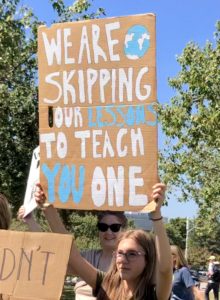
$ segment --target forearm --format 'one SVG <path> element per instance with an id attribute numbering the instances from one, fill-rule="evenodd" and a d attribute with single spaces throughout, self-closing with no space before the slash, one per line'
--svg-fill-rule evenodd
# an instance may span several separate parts
<path id="1" fill-rule="evenodd" d="M 69 234 L 64 225 L 57 210 L 53 205 L 49 205 L 49 206 L 43 209 L 45 216 L 49 224 L 52 231 L 52 232 L 64 234 Z"/>
<path id="2" fill-rule="evenodd" d="M 40 225 L 37 223 L 33 217 L 29 218 L 28 215 L 25 219 L 24 217 L 24 221 L 27 225 L 29 230 L 33 232 L 40 232 L 42 231 Z"/>
<path id="3" fill-rule="evenodd" d="M 155 235 L 156 246 L 158 265 L 158 271 L 162 272 L 163 273 L 172 273 L 172 259 L 169 241 L 168 238 L 165 227 L 163 223 L 163 219 L 155 221 L 153 221 L 153 228 Z"/>

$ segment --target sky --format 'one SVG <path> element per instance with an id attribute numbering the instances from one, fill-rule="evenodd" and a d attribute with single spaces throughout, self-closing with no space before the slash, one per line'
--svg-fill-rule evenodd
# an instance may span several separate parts
<path id="1" fill-rule="evenodd" d="M 157 94 L 159 103 L 169 103 L 170 99 L 175 93 L 168 85 L 168 78 L 177 76 L 180 68 L 176 60 L 176 56 L 181 54 L 186 45 L 192 40 L 202 48 L 208 40 L 213 41 L 213 34 L 215 30 L 216 21 L 220 19 L 220 0 L 141 0 L 93 0 L 92 12 L 99 7 L 105 8 L 106 17 L 114 17 L 148 13 L 156 13 L 156 35 L 157 69 Z M 166 207 L 162 208 L 162 212 L 167 218 L 186 217 L 192 218 L 196 216 L 196 206 L 191 200 L 187 203 L 177 203 L 174 195 Z M 47 25 L 50 25 L 51 20 L 56 18 L 54 14 L 49 0 L 23 0 L 20 2 L 31 7 L 40 20 L 47 22 Z M 159 148 L 163 147 L 164 137 L 160 131 L 159 136 Z M 74 1 L 67 0 L 63 1 L 69 6 Z"/>

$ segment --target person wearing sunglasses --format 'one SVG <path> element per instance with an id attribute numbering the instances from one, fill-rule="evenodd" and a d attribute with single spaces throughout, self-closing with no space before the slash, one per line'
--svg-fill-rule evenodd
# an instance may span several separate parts
<path id="1" fill-rule="evenodd" d="M 166 188 L 163 183 L 156 183 L 152 189 L 152 199 L 157 203 L 155 212 L 151 213 L 151 218 L 153 225 L 154 235 L 151 233 L 147 233 L 142 230 L 130 230 L 121 232 L 118 238 L 110 267 L 107 272 L 103 272 L 83 258 L 73 241 L 69 260 L 69 264 L 76 274 L 78 274 L 86 283 L 92 287 L 94 296 L 99 300 L 168 300 L 171 292 L 172 278 L 172 264 L 171 251 L 167 235 L 161 214 L 161 206 L 163 202 Z M 59 216 L 53 206 L 51 205 L 45 209 L 45 214 L 50 225 L 58 233 L 67 233 L 67 232 Z M 116 230 L 116 226 L 112 227 L 103 219 L 99 223 L 105 223 L 109 226 L 99 225 L 104 230 L 111 231 L 111 229 Z M 38 201 L 39 205 L 44 205 L 44 200 Z"/>
<path id="2" fill-rule="evenodd" d="M 127 219 L 124 213 L 122 212 L 104 211 L 106 212 L 99 212 L 97 215 L 97 228 L 99 233 L 99 237 L 101 249 L 93 249 L 80 252 L 83 258 L 87 260 L 90 263 L 96 268 L 100 270 L 105 272 L 108 270 L 112 260 L 112 254 L 116 247 L 117 238 L 122 230 L 126 227 L 127 223 Z M 75 286 L 75 300 L 86 300 L 97 299 L 93 295 L 93 289 L 82 279 L 80 277 Z M 72 273 L 74 274 L 74 269 Z"/>
<path id="3" fill-rule="evenodd" d="M 115 249 L 118 236 L 121 231 L 126 228 L 127 224 L 127 219 L 124 212 L 116 211 L 118 212 L 110 211 L 97 212 L 97 229 L 98 231 L 101 249 L 92 249 L 80 251 L 81 256 L 85 259 L 96 268 L 100 270 L 105 272 L 108 270 L 112 260 L 112 253 Z M 93 290 L 83 279 L 79 277 L 76 283 L 74 288 L 75 292 L 75 300 L 88 300 L 97 299 L 93 295 Z M 40 183 L 36 185 L 35 199 L 37 203 L 44 201 L 46 198 Z M 51 226 L 51 230 L 54 232 L 57 232 L 57 228 L 54 222 L 49 222 Z M 68 275 L 76 275 L 75 271 L 69 265 L 68 270 Z M 30 229 L 32 231 L 34 221 L 32 220 L 30 228 L 30 217 L 26 222 Z M 24 214 L 22 209 L 19 209 L 21 219 L 22 212 L 24 216 Z M 47 210 L 48 209 L 44 210 L 47 219 Z M 53 209 L 56 214 L 55 210 Z"/>

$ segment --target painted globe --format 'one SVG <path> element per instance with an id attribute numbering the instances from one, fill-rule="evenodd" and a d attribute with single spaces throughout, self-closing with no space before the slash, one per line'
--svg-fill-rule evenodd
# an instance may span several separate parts
<path id="1" fill-rule="evenodd" d="M 139 59 L 139 58 L 143 57 L 149 48 L 150 42 L 150 36 L 148 31 L 147 28 L 142 25 L 133 25 L 135 26 L 130 27 L 127 32 L 125 36 L 124 47 L 124 52 L 128 59 L 135 60 Z"/>

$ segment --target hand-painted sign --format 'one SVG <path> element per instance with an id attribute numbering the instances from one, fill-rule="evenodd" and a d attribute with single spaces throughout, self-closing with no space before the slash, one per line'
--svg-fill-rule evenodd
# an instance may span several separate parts
<path id="1" fill-rule="evenodd" d="M 55 300 L 60 299 L 62 293 L 72 242 L 72 236 L 64 234 L 44 233 L 39 233 L 21 232 L 0 230 L 0 299 L 2 294 L 4 299 L 20 299 L 33 300 L 46 299 Z"/>
<path id="2" fill-rule="evenodd" d="M 40 27 L 38 34 L 39 49 L 38 53 L 39 67 L 39 100 L 40 122 L 41 170 L 41 182 L 46 193 L 48 201 L 57 207 L 90 210 L 141 210 L 151 199 L 151 187 L 157 180 L 157 125 L 156 102 L 155 16 L 151 14 L 67 23 L 55 24 L 50 28 Z"/>

